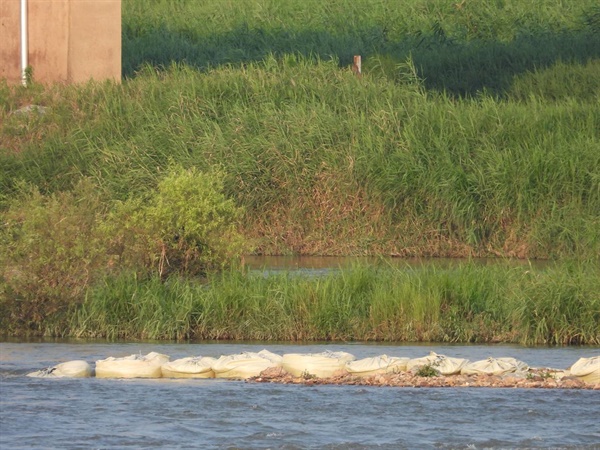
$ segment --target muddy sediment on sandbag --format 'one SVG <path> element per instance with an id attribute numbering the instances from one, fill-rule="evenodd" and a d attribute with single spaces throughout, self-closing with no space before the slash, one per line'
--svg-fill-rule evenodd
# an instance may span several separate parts
<path id="1" fill-rule="evenodd" d="M 282 368 L 278 367 L 266 370 L 259 376 L 248 379 L 247 382 L 312 385 L 348 385 L 386 387 L 439 388 L 443 387 L 466 388 L 530 388 L 553 389 L 583 389 L 600 390 L 600 384 L 591 384 L 572 376 L 561 376 L 561 372 L 544 369 L 531 369 L 524 373 L 513 373 L 502 375 L 492 375 L 478 374 L 472 375 L 420 376 L 409 371 L 405 372 L 378 374 L 367 377 L 359 377 L 342 371 L 329 378 L 318 378 L 308 374 L 298 377 L 291 375 Z"/>

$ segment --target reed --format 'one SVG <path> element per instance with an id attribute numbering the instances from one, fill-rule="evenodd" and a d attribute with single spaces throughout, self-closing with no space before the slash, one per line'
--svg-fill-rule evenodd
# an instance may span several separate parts
<path id="1" fill-rule="evenodd" d="M 244 209 L 237 229 L 257 254 L 376 255 L 473 257 L 487 256 L 588 261 L 595 265 L 600 253 L 600 146 L 599 9 L 594 0 L 520 2 L 373 1 L 250 1 L 123 1 L 123 83 L 11 86 L 0 80 L 0 243 L 24 254 L 38 255 L 39 243 L 11 232 L 6 224 L 21 217 L 24 229 L 36 227 L 50 210 L 69 231 L 52 234 L 40 226 L 48 256 L 31 259 L 31 268 L 42 274 L 46 267 L 72 268 L 76 258 L 50 249 L 68 247 L 69 236 L 87 236 L 94 226 L 75 218 L 91 216 L 81 182 L 94 186 L 99 211 L 113 211 L 115 204 L 144 205 L 173 165 L 210 174 L 217 166 L 223 177 L 222 198 L 233 210 Z M 594 342 L 594 331 L 553 333 L 567 324 L 533 319 L 539 290 L 518 284 L 518 277 L 489 271 L 463 282 L 472 292 L 449 302 L 457 290 L 450 275 L 446 278 L 447 294 L 440 290 L 444 274 L 416 275 L 400 283 L 381 273 L 350 276 L 351 287 L 336 279 L 318 279 L 310 285 L 273 285 L 273 297 L 255 293 L 275 315 L 264 317 L 257 303 L 251 310 L 234 307 L 238 290 L 227 284 L 232 299 L 180 280 L 166 282 L 160 297 L 190 292 L 191 313 L 162 329 L 161 318 L 148 316 L 143 330 L 116 329 L 105 335 L 238 337 L 248 335 L 238 322 L 254 330 L 256 338 L 325 339 L 359 336 L 370 339 L 490 340 L 505 333 L 508 340 Z M 598 280 L 557 276 L 556 295 L 579 296 L 578 290 Z M 0 273 L 0 310 L 16 300 L 7 277 L 33 280 L 29 273 Z M 507 283 L 528 294 L 505 311 L 497 303 Z M 23 185 L 38 193 L 39 205 L 56 204 L 56 209 L 18 207 Z M 73 287 L 73 304 L 81 304 L 91 278 L 85 272 Z M 98 239 L 87 259 L 105 260 L 110 251 L 106 240 Z M 356 77 L 348 67 L 354 54 L 363 54 L 363 77 Z M 44 114 L 17 112 L 28 103 L 47 107 Z M 390 303 L 385 289 L 392 289 L 405 303 Z M 156 260 L 139 245 L 139 260 Z M 231 276 L 230 283 L 248 284 L 247 278 Z M 32 316 L 42 315 L 31 294 Z M 48 280 L 41 291 L 58 291 Z M 273 281 L 251 280 L 254 287 Z M 54 200 L 71 198 L 68 207 Z M 479 298 L 472 308 L 464 299 Z"/>
<path id="2" fill-rule="evenodd" d="M 343 65 L 349 65 L 354 54 L 369 56 L 379 53 L 403 59 L 411 52 L 419 57 L 419 67 L 432 86 L 451 86 L 465 92 L 475 92 L 486 82 L 499 87 L 507 70 L 521 72 L 523 67 L 531 68 L 553 61 L 558 56 L 568 58 L 585 56 L 580 50 L 594 51 L 593 44 L 579 35 L 574 38 L 573 32 L 598 30 L 598 7 L 593 0 L 569 1 L 558 3 L 548 0 L 528 4 L 513 0 L 490 3 L 463 1 L 458 2 L 413 0 L 404 2 L 357 0 L 324 4 L 316 0 L 306 0 L 301 3 L 290 0 L 275 2 L 267 0 L 246 2 L 242 5 L 226 0 L 207 2 L 190 1 L 154 2 L 150 8 L 143 0 L 124 1 L 123 33 L 124 73 L 130 77 L 147 62 L 157 66 L 168 66 L 174 61 L 187 63 L 195 67 L 203 68 L 261 60 L 270 53 L 281 55 L 295 53 L 327 59 L 335 55 Z M 479 57 L 492 65 L 476 64 Z M 440 81 L 452 78 L 452 83 Z"/>
<path id="3" fill-rule="evenodd" d="M 357 341 L 500 342 L 528 344 L 599 344 L 600 296 L 598 277 L 593 275 L 599 267 L 574 263 L 535 268 L 527 265 L 501 264 L 486 267 L 476 263 L 465 263 L 449 267 L 432 265 L 420 268 L 380 266 L 360 266 L 316 276 L 289 273 L 275 274 L 228 272 L 215 277 L 206 285 L 174 278 L 165 283 L 128 277 L 108 281 L 92 291 L 84 305 L 68 318 L 71 336 L 143 339 L 210 339 L 312 341 L 332 340 Z"/>
<path id="4" fill-rule="evenodd" d="M 207 170 L 220 165 L 226 174 L 225 192 L 246 210 L 244 231 L 260 253 L 375 254 L 456 256 L 587 257 L 600 254 L 597 232 L 600 190 L 596 173 L 600 170 L 598 88 L 585 98 L 549 92 L 523 99 L 523 91 L 533 78 L 550 76 L 545 71 L 520 79 L 512 101 L 486 97 L 458 100 L 429 92 L 411 73 L 411 64 L 404 65 L 408 82 L 399 84 L 376 76 L 357 79 L 348 71 L 338 69 L 336 62 L 312 61 L 294 55 L 278 61 L 274 56 L 261 63 L 250 63 L 242 70 L 227 66 L 202 74 L 186 66 L 174 66 L 164 72 L 148 68 L 139 77 L 120 86 L 107 84 L 65 88 L 56 111 L 38 119 L 9 116 L 3 132 L 13 137 L 18 126 L 47 138 L 2 156 L 0 187 L 4 199 L 12 197 L 18 179 L 24 179 L 48 192 L 70 189 L 79 177 L 90 177 L 117 199 L 139 196 L 156 187 L 170 161 Z M 575 68 L 573 81 L 598 69 L 593 62 Z M 554 67 L 553 72 L 565 81 L 573 65 Z M 78 105 L 69 110 L 62 102 Z"/>

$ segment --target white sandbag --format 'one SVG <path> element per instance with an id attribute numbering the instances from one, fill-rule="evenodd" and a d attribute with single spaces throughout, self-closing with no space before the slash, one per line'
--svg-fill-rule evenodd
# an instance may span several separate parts
<path id="1" fill-rule="evenodd" d="M 471 375 L 472 374 L 500 375 L 512 373 L 526 372 L 529 368 L 527 364 L 514 358 L 508 357 L 495 358 L 491 357 L 484 360 L 476 361 L 465 365 L 461 370 L 461 374 Z"/>
<path id="2" fill-rule="evenodd" d="M 273 362 L 281 363 L 282 359 L 282 356 L 278 354 L 273 353 L 265 349 L 264 349 L 260 351 L 259 350 L 258 355 L 262 357 L 270 360 Z"/>
<path id="3" fill-rule="evenodd" d="M 300 354 L 292 353 L 283 355 L 282 366 L 286 371 L 296 377 L 305 376 L 314 376 L 320 378 L 327 378 L 331 377 L 337 372 L 344 370 L 348 362 L 352 361 L 356 358 L 349 353 L 343 352 L 335 352 L 327 351 L 322 353 L 312 354 Z"/>
<path id="4" fill-rule="evenodd" d="M 73 360 L 42 370 L 30 373 L 26 376 L 33 377 L 58 378 L 84 378 L 92 376 L 92 369 L 90 364 L 85 361 L 79 360 Z"/>
<path id="5" fill-rule="evenodd" d="M 466 359 L 448 357 L 444 355 L 440 355 L 434 352 L 430 352 L 430 354 L 426 357 L 410 359 L 407 363 L 407 371 L 415 371 L 424 366 L 428 365 L 434 368 L 442 375 L 452 375 L 461 373 L 462 366 L 463 367 L 470 362 Z"/>
<path id="6" fill-rule="evenodd" d="M 570 370 L 570 374 L 579 378 L 587 383 L 594 384 L 600 383 L 600 356 L 595 356 L 588 358 L 580 358 L 576 363 L 571 366 Z"/>
<path id="7" fill-rule="evenodd" d="M 395 373 L 406 371 L 407 365 L 409 358 L 407 357 L 390 357 L 386 355 L 376 356 L 378 357 L 365 358 L 360 360 L 347 362 L 345 368 L 350 374 L 361 377 L 368 377 L 376 374 Z"/>
<path id="8" fill-rule="evenodd" d="M 151 352 L 146 355 L 134 355 L 118 358 L 112 357 L 102 360 L 96 361 L 96 378 L 162 378 L 162 365 L 169 362 L 169 356 L 155 352 Z"/>
<path id="9" fill-rule="evenodd" d="M 196 357 L 188 357 L 165 363 L 161 366 L 162 376 L 166 378 L 213 378 L 216 377 L 212 368 L 217 359 L 212 357 L 206 357 L 198 356 Z"/>
<path id="10" fill-rule="evenodd" d="M 257 353 L 255 352 L 244 352 L 240 354 L 232 355 L 222 356 L 213 364 L 212 368 L 216 378 L 241 379 L 246 379 L 259 376 L 261 372 L 267 369 L 281 366 L 281 356 L 270 352 L 267 350 L 263 350 Z"/>
<path id="11" fill-rule="evenodd" d="M 551 369 L 546 369 L 546 373 L 547 373 L 554 379 L 558 381 L 562 380 L 565 377 L 570 375 L 570 374 L 569 370 Z"/>

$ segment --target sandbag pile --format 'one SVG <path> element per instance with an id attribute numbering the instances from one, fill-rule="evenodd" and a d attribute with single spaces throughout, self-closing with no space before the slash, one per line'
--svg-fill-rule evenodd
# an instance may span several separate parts
<path id="1" fill-rule="evenodd" d="M 440 355 L 431 351 L 429 355 L 421 358 L 410 359 L 407 363 L 407 371 L 415 372 L 424 366 L 429 366 L 435 370 L 441 375 L 454 375 L 460 373 L 463 367 L 470 362 L 466 359 L 448 357 L 444 355 Z"/>
<path id="2" fill-rule="evenodd" d="M 28 374 L 27 377 L 48 378 L 86 378 L 92 376 L 92 369 L 90 364 L 85 361 L 79 360 L 73 360 L 34 372 Z"/>
<path id="3" fill-rule="evenodd" d="M 326 378 L 333 376 L 335 373 L 345 369 L 347 363 L 352 361 L 356 358 L 349 353 L 343 352 L 335 352 L 327 351 L 322 353 L 308 354 L 291 353 L 283 355 L 282 364 L 283 369 L 295 376 Z"/>
<path id="4" fill-rule="evenodd" d="M 258 352 L 247 352 L 231 355 L 222 355 L 218 358 L 207 356 L 187 357 L 171 361 L 169 356 L 156 352 L 118 357 L 110 357 L 95 362 L 95 377 L 100 378 L 219 378 L 245 380 L 259 377 L 267 371 L 273 370 L 306 380 L 348 376 L 360 379 L 385 375 L 406 373 L 415 376 L 431 376 L 432 370 L 435 376 L 479 376 L 535 378 L 542 369 L 532 369 L 525 362 L 509 357 L 490 358 L 472 362 L 463 358 L 455 358 L 433 352 L 426 356 L 418 358 L 399 357 L 384 355 L 356 360 L 354 355 L 341 351 L 327 351 L 319 353 L 288 353 L 281 356 L 265 349 Z M 589 358 L 581 358 L 566 370 L 548 369 L 543 374 L 557 380 L 566 379 L 579 380 L 589 385 L 600 385 L 600 355 Z M 30 373 L 26 376 L 40 378 L 84 378 L 94 376 L 94 370 L 87 361 L 73 360 Z"/>
<path id="5" fill-rule="evenodd" d="M 118 358 L 112 357 L 102 360 L 96 361 L 96 378 L 158 378 L 162 377 L 162 365 L 170 361 L 169 356 L 154 352 L 145 355 L 132 355 Z"/>
<path id="6" fill-rule="evenodd" d="M 352 375 L 360 377 L 367 377 L 379 374 L 393 373 L 402 372 L 407 370 L 408 357 L 390 357 L 385 355 L 375 357 L 367 358 L 346 363 L 346 370 Z"/>
<path id="7" fill-rule="evenodd" d="M 267 350 L 263 350 L 259 352 L 245 352 L 235 355 L 221 356 L 212 366 L 216 378 L 243 379 L 259 376 L 261 372 L 267 369 L 281 366 L 282 357 Z"/>
<path id="8" fill-rule="evenodd" d="M 167 378 L 214 378 L 215 374 L 212 366 L 216 363 L 217 359 L 212 357 L 207 357 L 197 356 L 195 357 L 188 357 L 165 363 L 161 367 L 162 377 Z"/>
<path id="9" fill-rule="evenodd" d="M 466 364 L 461 369 L 461 374 L 475 374 L 498 375 L 502 375 L 512 373 L 526 372 L 529 368 L 527 364 L 514 358 L 506 357 L 494 358 L 490 357 L 485 360 L 478 361 Z"/>
<path id="10" fill-rule="evenodd" d="M 581 358 L 574 364 L 573 364 L 569 370 L 571 376 L 575 376 L 590 384 L 596 384 L 600 383 L 600 356 L 596 356 L 589 358 Z"/>

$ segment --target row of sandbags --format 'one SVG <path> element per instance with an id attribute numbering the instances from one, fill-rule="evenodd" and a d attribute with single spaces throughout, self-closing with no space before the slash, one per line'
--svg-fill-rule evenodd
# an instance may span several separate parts
<path id="1" fill-rule="evenodd" d="M 421 368 L 428 366 L 440 375 L 475 374 L 501 375 L 506 373 L 525 372 L 529 369 L 528 365 L 521 361 L 509 357 L 494 358 L 473 362 L 463 358 L 454 358 L 432 352 L 428 355 L 420 358 L 408 358 L 390 357 L 384 355 L 352 362 L 347 365 L 347 371 L 359 376 L 371 376 L 379 373 L 400 372 L 406 371 L 417 373 Z"/>
<path id="2" fill-rule="evenodd" d="M 357 360 L 351 353 L 330 351 L 309 354 L 289 353 L 282 356 L 266 350 L 258 352 L 247 352 L 218 358 L 197 356 L 170 361 L 169 356 L 154 352 L 144 355 L 132 355 L 118 358 L 112 357 L 95 362 L 95 376 L 99 378 L 215 378 L 246 379 L 257 376 L 266 369 L 279 367 L 294 376 L 328 378 L 336 374 L 347 373 L 357 376 L 366 377 L 378 374 L 404 372 L 409 371 L 415 373 L 427 365 L 441 375 L 474 374 L 501 375 L 511 373 L 525 373 L 530 369 L 526 363 L 510 357 L 493 358 L 472 362 L 466 359 L 449 357 L 432 352 L 423 358 L 392 357 L 385 355 Z M 84 361 L 71 361 L 27 375 L 35 377 L 88 377 L 93 375 L 91 365 Z M 588 358 L 581 358 L 562 374 L 578 377 L 591 384 L 600 383 L 600 356 Z"/>
<path id="3" fill-rule="evenodd" d="M 381 373 L 408 371 L 416 374 L 421 368 L 428 366 L 439 374 L 444 376 L 461 374 L 466 375 L 503 375 L 513 373 L 526 373 L 530 368 L 526 363 L 511 357 L 490 357 L 486 359 L 472 362 L 466 359 L 449 357 L 432 352 L 424 357 L 411 359 L 407 358 L 390 357 L 386 355 L 354 361 L 346 365 L 346 371 L 358 376 L 370 376 Z M 562 371 L 562 376 L 575 376 L 589 383 L 594 384 L 600 383 L 600 355 L 589 358 L 581 358 L 567 370 Z"/>

